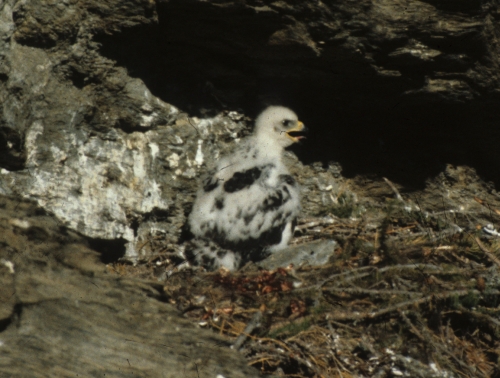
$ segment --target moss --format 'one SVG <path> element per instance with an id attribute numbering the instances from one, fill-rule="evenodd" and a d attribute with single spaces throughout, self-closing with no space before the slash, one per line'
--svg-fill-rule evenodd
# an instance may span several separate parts
<path id="1" fill-rule="evenodd" d="M 359 215 L 363 211 L 363 207 L 358 204 L 353 194 L 347 192 L 343 192 L 338 198 L 338 204 L 332 207 L 330 210 L 331 213 L 339 218 L 343 218 L 344 219 L 349 218 L 353 216 Z"/>
<path id="2" fill-rule="evenodd" d="M 500 303 L 500 298 L 498 294 L 490 289 L 486 289 L 485 293 L 484 294 L 484 301 L 487 305 L 488 307 L 492 308 L 496 308 Z"/>
<path id="3" fill-rule="evenodd" d="M 473 292 L 469 292 L 468 294 L 463 297 L 460 301 L 461 304 L 466 308 L 471 308 L 476 307 L 480 300 L 480 299 L 479 295 L 478 295 Z"/>
<path id="4" fill-rule="evenodd" d="M 458 295 L 457 295 L 450 297 L 448 300 L 448 305 L 454 310 L 455 310 L 459 309 L 461 304 Z"/>
<path id="5" fill-rule="evenodd" d="M 312 322 L 308 319 L 304 320 L 290 323 L 284 326 L 270 332 L 268 336 L 271 338 L 276 338 L 290 337 L 295 335 L 310 328 Z"/>
<path id="6" fill-rule="evenodd" d="M 320 315 L 326 313 L 330 311 L 330 309 L 329 307 L 322 304 L 321 304 L 312 308 L 311 313 L 313 315 Z"/>
<path id="7" fill-rule="evenodd" d="M 363 255 L 366 254 L 370 254 L 374 252 L 375 251 L 375 247 L 373 243 L 360 239 L 356 239 L 353 244 L 353 246 L 354 250 Z"/>

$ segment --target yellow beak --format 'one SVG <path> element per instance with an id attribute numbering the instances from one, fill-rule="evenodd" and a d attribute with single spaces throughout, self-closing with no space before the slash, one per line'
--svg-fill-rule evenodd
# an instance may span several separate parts
<path id="1" fill-rule="evenodd" d="M 300 141 L 301 139 L 305 139 L 305 137 L 301 135 L 299 136 L 293 136 L 288 133 L 295 132 L 306 132 L 307 130 L 307 128 L 302 121 L 298 121 L 296 127 L 287 131 L 286 133 L 289 138 L 295 143 Z"/>

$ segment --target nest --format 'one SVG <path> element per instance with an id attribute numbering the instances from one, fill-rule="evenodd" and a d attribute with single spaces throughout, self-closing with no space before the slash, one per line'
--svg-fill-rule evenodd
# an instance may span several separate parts
<path id="1" fill-rule="evenodd" d="M 245 355 L 249 364 L 259 369 L 262 375 L 289 377 L 487 377 L 500 376 L 500 286 L 499 233 L 490 225 L 481 224 L 475 216 L 482 207 L 490 219 L 500 218 L 498 210 L 479 198 L 470 198 L 478 207 L 473 211 L 464 210 L 462 205 L 438 211 L 424 210 L 417 201 L 405 200 L 394 187 L 396 198 L 374 207 L 373 217 L 368 207 L 363 217 L 352 218 L 326 217 L 301 219 L 295 241 L 300 244 L 319 239 L 335 239 L 338 244 L 329 263 L 322 266 L 290 266 L 268 271 L 251 264 L 234 273 L 223 271 L 207 273 L 201 270 L 185 270 L 176 272 L 167 253 L 162 253 L 135 267 L 122 264 L 110 265 L 110 269 L 121 274 L 135 274 L 146 278 L 163 277 L 164 295 L 185 317 L 228 338 L 233 348 Z"/>

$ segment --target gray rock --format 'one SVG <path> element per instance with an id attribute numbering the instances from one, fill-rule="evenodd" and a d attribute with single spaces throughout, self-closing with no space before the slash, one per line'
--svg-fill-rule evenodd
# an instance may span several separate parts
<path id="1" fill-rule="evenodd" d="M 257 371 L 249 367 L 241 355 L 229 348 L 229 343 L 212 332 L 198 328 L 190 321 L 182 318 L 172 306 L 163 302 L 161 286 L 148 282 L 120 277 L 109 273 L 99 258 L 99 254 L 88 247 L 85 238 L 61 226 L 58 221 L 30 202 L 0 196 L 0 349 L 0 375 L 12 377 L 50 376 L 67 377 L 71 376 L 152 377 L 176 377 L 197 374 L 204 377 L 258 377 Z"/>
<path id="2" fill-rule="evenodd" d="M 285 267 L 292 264 L 296 267 L 303 265 L 320 266 L 327 264 L 331 257 L 334 256 L 334 251 L 337 245 L 337 242 L 333 240 L 322 240 L 313 242 L 290 247 L 272 254 L 264 260 L 256 264 L 270 271 L 279 267 Z"/>

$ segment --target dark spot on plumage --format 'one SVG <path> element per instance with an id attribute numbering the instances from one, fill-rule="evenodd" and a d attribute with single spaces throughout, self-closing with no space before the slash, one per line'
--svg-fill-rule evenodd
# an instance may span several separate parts
<path id="1" fill-rule="evenodd" d="M 236 215 L 237 220 L 238 219 L 242 217 L 242 208 L 238 208 Z"/>
<path id="2" fill-rule="evenodd" d="M 201 256 L 201 260 L 203 265 L 209 267 L 213 266 L 214 264 L 215 259 L 214 258 L 209 256 L 205 254 L 202 254 Z"/>
<path id="3" fill-rule="evenodd" d="M 228 251 L 220 250 L 217 253 L 217 257 L 222 259 L 223 258 L 226 256 L 227 252 Z"/>
<path id="4" fill-rule="evenodd" d="M 250 261 L 257 261 L 262 259 L 268 255 L 269 253 L 264 250 L 269 247 L 280 243 L 282 238 L 283 229 L 286 227 L 286 223 L 281 223 L 271 228 L 262 233 L 258 238 L 246 238 L 242 240 L 232 241 L 226 241 L 220 245 L 225 248 L 240 254 L 243 259 L 243 263 Z M 249 231 L 245 229 L 245 233 L 249 233 Z"/>
<path id="5" fill-rule="evenodd" d="M 283 189 L 286 194 L 287 194 L 287 198 L 289 198 L 291 195 L 289 191 L 287 186 L 284 186 Z"/>
<path id="6" fill-rule="evenodd" d="M 210 250 L 213 252 L 214 252 L 218 249 L 214 246 L 210 246 Z"/>
<path id="7" fill-rule="evenodd" d="M 244 215 L 244 219 L 245 225 L 249 225 L 250 223 L 254 218 L 256 214 L 255 212 L 251 213 L 250 213 L 245 216 Z"/>
<path id="8" fill-rule="evenodd" d="M 207 179 L 206 179 L 203 184 L 203 190 L 208 193 L 209 192 L 215 189 L 219 184 L 219 179 L 218 181 L 215 177 L 211 177 Z"/>
<path id="9" fill-rule="evenodd" d="M 284 218 L 284 214 L 282 212 L 278 212 L 277 215 L 276 213 L 272 221 L 273 225 L 274 224 L 278 221 L 280 221 Z"/>
<path id="10" fill-rule="evenodd" d="M 286 226 L 286 223 L 283 223 L 279 225 L 270 229 L 265 232 L 259 237 L 259 241 L 266 247 L 279 244 L 281 241 L 283 232 Z"/>
<path id="11" fill-rule="evenodd" d="M 262 206 L 262 210 L 266 212 L 269 211 L 274 210 L 278 208 L 284 203 L 282 191 L 278 190 L 273 194 L 267 197 L 264 201 Z"/>
<path id="12" fill-rule="evenodd" d="M 222 198 L 217 198 L 215 201 L 215 206 L 218 210 L 222 210 L 224 207 L 224 199 Z"/>
<path id="13" fill-rule="evenodd" d="M 280 182 L 282 182 L 292 186 L 295 186 L 296 184 L 296 182 L 294 178 L 290 175 L 284 174 L 280 174 L 279 177 Z"/>
<path id="14" fill-rule="evenodd" d="M 262 172 L 261 168 L 257 167 L 240 172 L 237 172 L 228 180 L 224 183 L 224 190 L 229 193 L 232 193 L 243 189 L 248 187 L 253 184 L 257 180 L 258 180 Z"/>
<path id="15" fill-rule="evenodd" d="M 195 256 L 193 252 L 194 251 L 190 249 L 186 249 L 185 254 L 185 256 L 186 260 L 191 262 L 194 258 Z"/>
<path id="16" fill-rule="evenodd" d="M 192 240 L 195 236 L 192 232 L 189 223 L 186 223 L 182 226 L 179 241 L 181 243 Z"/>

